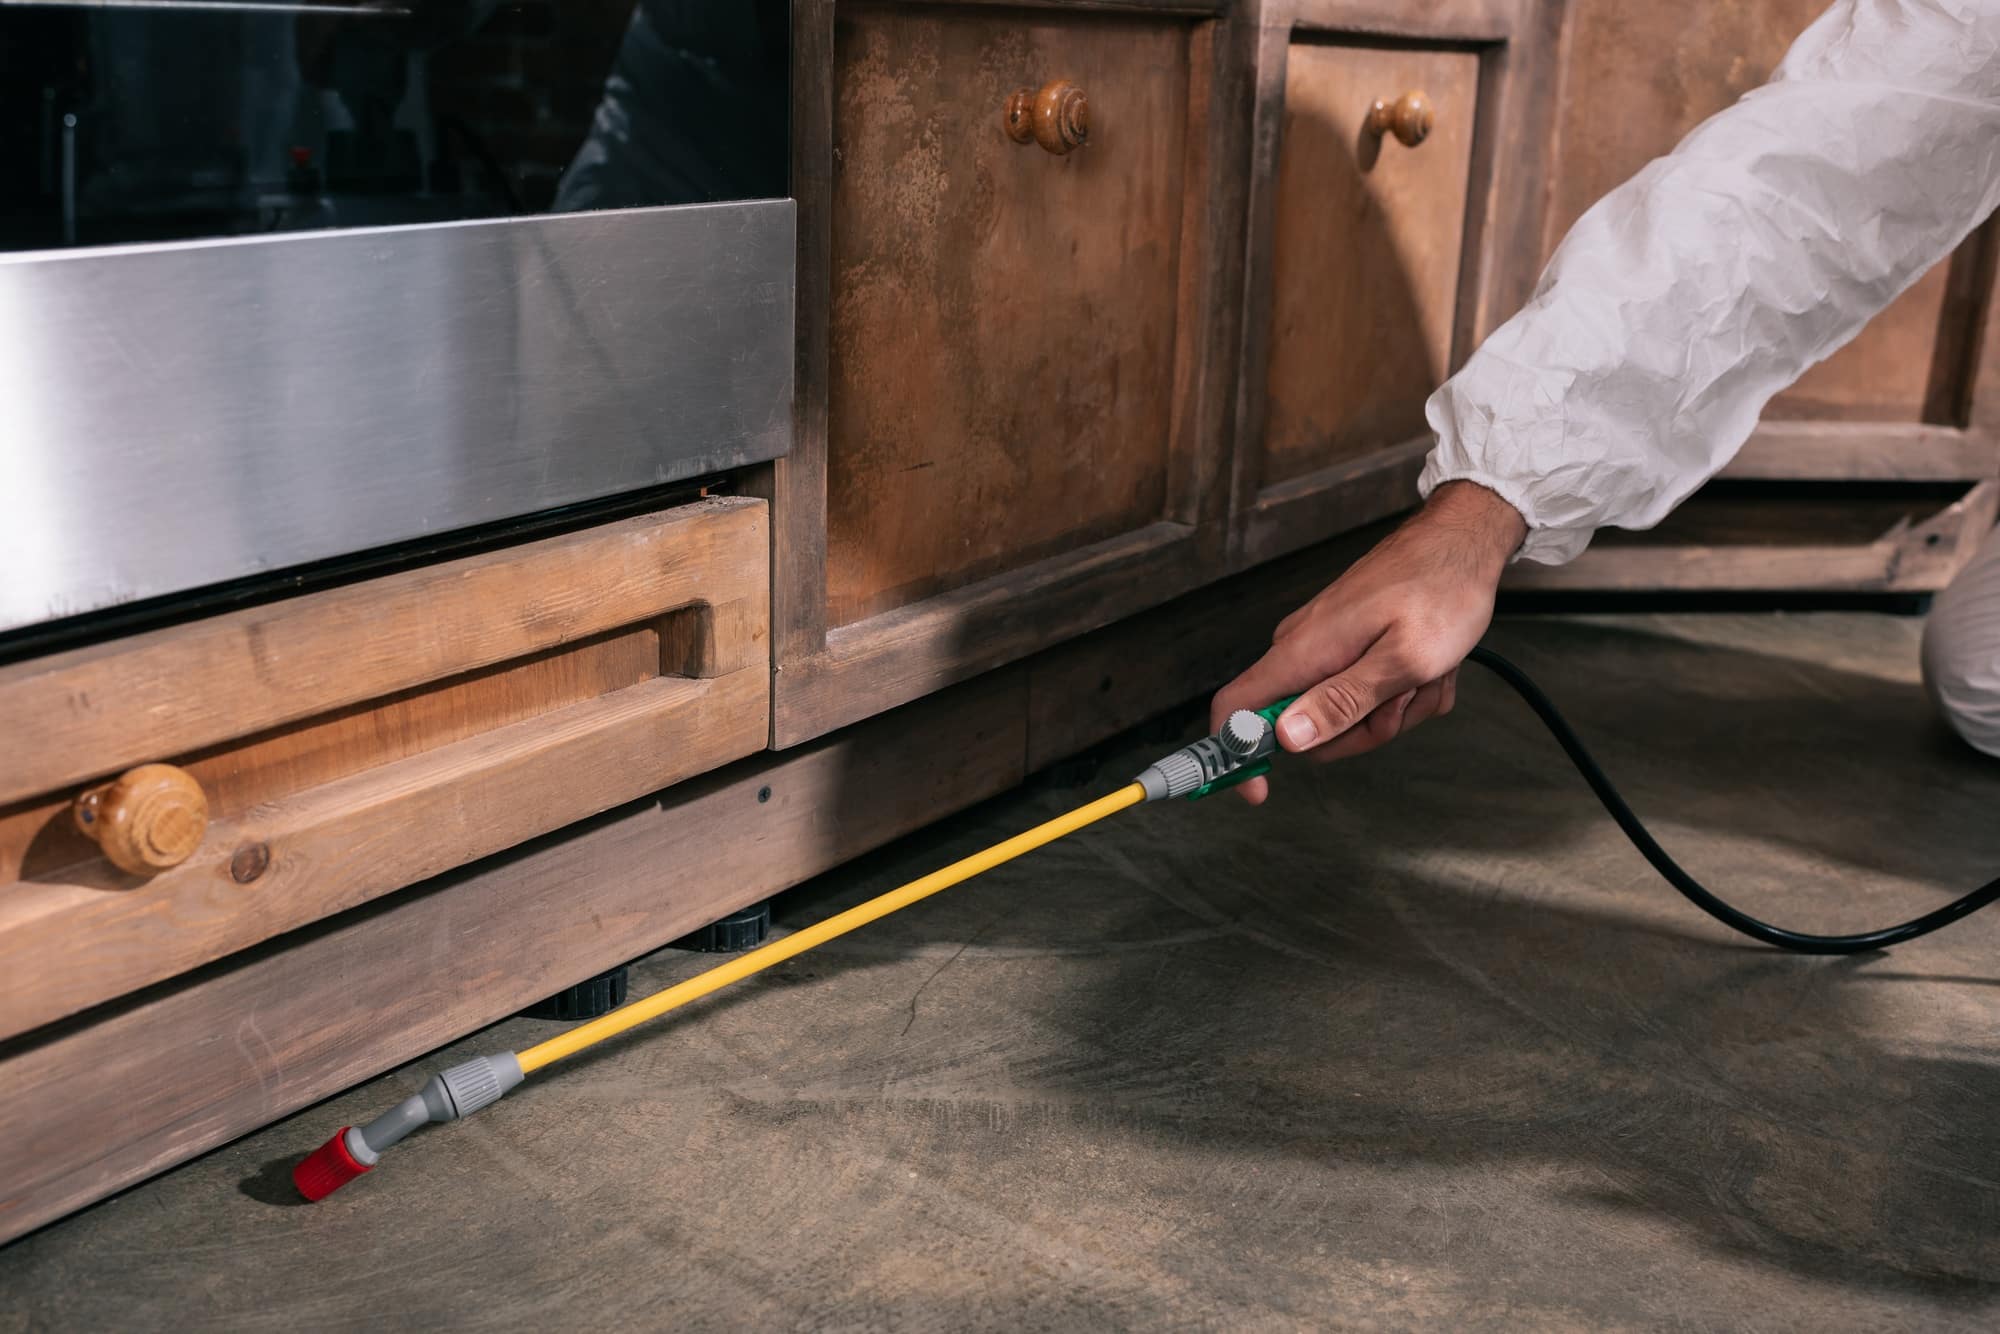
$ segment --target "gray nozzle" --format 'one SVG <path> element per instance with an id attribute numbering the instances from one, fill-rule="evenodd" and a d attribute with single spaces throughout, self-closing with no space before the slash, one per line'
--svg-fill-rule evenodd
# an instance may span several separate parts
<path id="1" fill-rule="evenodd" d="M 495 1056 L 479 1057 L 446 1070 L 432 1081 L 441 1085 L 453 1108 L 451 1115 L 434 1119 L 450 1119 L 467 1116 L 496 1101 L 522 1081 L 523 1073 L 514 1054 L 505 1053 Z"/>
<path id="2" fill-rule="evenodd" d="M 1147 768 L 1137 779 L 1145 789 L 1148 802 L 1186 795 L 1198 789 L 1204 782 L 1201 763 L 1185 748 L 1171 753 Z"/>
<path id="3" fill-rule="evenodd" d="M 405 1138 L 422 1124 L 460 1119 L 492 1103 L 523 1081 L 523 1073 L 514 1053 L 502 1053 L 466 1061 L 430 1078 L 421 1091 L 348 1135 L 348 1150 L 366 1166 L 373 1166 L 381 1151 Z"/>

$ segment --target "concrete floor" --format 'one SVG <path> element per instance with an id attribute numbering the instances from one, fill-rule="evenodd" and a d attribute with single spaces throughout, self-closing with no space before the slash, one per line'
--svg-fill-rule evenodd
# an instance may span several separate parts
<path id="1" fill-rule="evenodd" d="M 821 1328 L 1376 1327 L 1991 1329 L 2000 1318 L 2000 910 L 1884 956 L 1845 961 L 1786 957 L 1737 943 L 1652 878 L 1519 704 L 1470 668 L 1457 713 L 1370 759 L 1287 772 L 1275 803 L 1253 813 L 1232 801 L 1142 809 L 830 946 L 530 1085 L 467 1123 L 427 1131 L 329 1202 L 295 1206 L 285 1172 L 334 1128 L 385 1107 L 454 1055 L 526 1045 L 557 1026 L 517 1019 L 0 1250 L 0 1328 Z M 1851 929 L 1909 916 L 2000 872 L 2000 765 L 1963 750 L 1930 721 L 1915 678 L 1917 621 L 1860 615 L 1510 621 L 1495 633 L 1567 708 L 1664 843 L 1744 906 L 1800 928 Z M 1040 782 L 911 838 L 780 900 L 780 926 L 805 924 L 1091 796 L 1162 747 L 1132 744 L 1093 785 Z M 669 951 L 637 970 L 648 990 L 709 962 Z"/>

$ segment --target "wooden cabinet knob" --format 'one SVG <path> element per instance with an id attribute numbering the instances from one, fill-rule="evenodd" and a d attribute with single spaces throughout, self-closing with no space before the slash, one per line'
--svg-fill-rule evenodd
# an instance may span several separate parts
<path id="1" fill-rule="evenodd" d="M 97 843 L 108 860 L 129 874 L 148 875 L 183 862 L 199 847 L 205 833 L 209 802 L 196 778 L 172 765 L 154 763 L 136 767 L 115 780 L 87 790 L 76 798 L 71 811 L 77 828 Z"/>
<path id="2" fill-rule="evenodd" d="M 1086 143 L 1089 135 L 1089 113 L 1087 96 L 1079 86 L 1066 80 L 1055 80 L 1044 85 L 1041 89 L 1019 88 L 1007 99 L 1003 121 L 1008 136 L 1018 144 L 1038 143 L 1051 154 L 1064 155 Z"/>
<path id="3" fill-rule="evenodd" d="M 1393 101 L 1379 98 L 1372 103 L 1366 122 L 1367 133 L 1378 138 L 1390 132 L 1405 146 L 1414 148 L 1425 140 L 1433 127 L 1434 115 L 1432 104 L 1422 91 L 1410 90 Z"/>

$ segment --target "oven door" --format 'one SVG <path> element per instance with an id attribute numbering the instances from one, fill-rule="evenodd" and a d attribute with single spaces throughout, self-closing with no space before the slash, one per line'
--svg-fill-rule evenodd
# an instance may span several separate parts
<path id="1" fill-rule="evenodd" d="M 785 453 L 790 437 L 795 209 L 786 194 L 788 17 L 783 0 L 409 0 L 363 4 L 156 0 L 62 4 L 0 0 L 0 536 L 0 634 L 709 476 Z"/>

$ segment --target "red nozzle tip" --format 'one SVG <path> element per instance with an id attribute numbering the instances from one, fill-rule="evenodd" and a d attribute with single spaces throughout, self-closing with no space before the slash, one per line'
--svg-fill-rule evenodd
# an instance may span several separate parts
<path id="1" fill-rule="evenodd" d="M 307 1201 L 318 1201 L 360 1175 L 372 1170 L 372 1166 L 361 1163 L 349 1151 L 346 1140 L 349 1128 L 343 1127 L 336 1135 L 300 1162 L 293 1170 L 292 1176 L 295 1186 Z"/>

